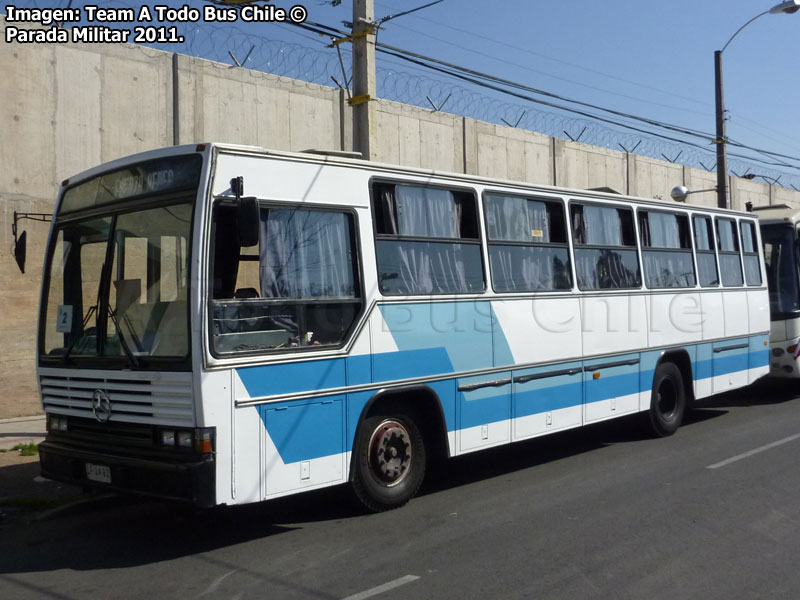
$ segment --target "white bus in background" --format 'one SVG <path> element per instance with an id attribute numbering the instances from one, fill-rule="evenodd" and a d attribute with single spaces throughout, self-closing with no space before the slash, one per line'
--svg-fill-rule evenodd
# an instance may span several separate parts
<path id="1" fill-rule="evenodd" d="M 768 372 L 769 306 L 757 222 L 752 214 L 371 163 L 331 154 L 293 153 L 205 143 L 147 152 L 99 166 L 64 182 L 57 203 L 44 270 L 37 373 L 50 433 L 39 448 L 43 475 L 76 484 L 192 501 L 203 506 L 248 503 L 349 482 L 367 509 L 381 510 L 403 505 L 419 490 L 431 454 L 459 455 L 636 413 L 657 436 L 674 434 L 690 401 L 749 384 Z"/>
<path id="2" fill-rule="evenodd" d="M 755 208 L 759 218 L 766 268 L 766 275 L 769 291 L 771 322 L 770 345 L 770 374 L 777 377 L 794 378 L 800 376 L 798 361 L 800 354 L 800 286 L 798 274 L 798 222 L 800 222 L 800 210 L 782 204 Z"/>

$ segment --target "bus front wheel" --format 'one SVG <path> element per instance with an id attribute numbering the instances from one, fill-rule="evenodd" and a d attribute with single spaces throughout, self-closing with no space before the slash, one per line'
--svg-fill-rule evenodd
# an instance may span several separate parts
<path id="1" fill-rule="evenodd" d="M 674 434 L 681 425 L 686 405 L 686 398 L 683 379 L 680 369 L 673 362 L 664 362 L 657 367 L 654 377 L 650 408 L 647 414 L 647 422 L 649 430 L 657 436 L 664 437 Z"/>
<path id="2" fill-rule="evenodd" d="M 407 503 L 418 491 L 424 476 L 426 464 L 426 450 L 421 433 L 411 416 L 398 414 L 396 415 L 378 415 L 369 417 L 360 425 L 355 447 L 352 485 L 358 499 L 369 510 L 379 512 L 399 507 Z"/>

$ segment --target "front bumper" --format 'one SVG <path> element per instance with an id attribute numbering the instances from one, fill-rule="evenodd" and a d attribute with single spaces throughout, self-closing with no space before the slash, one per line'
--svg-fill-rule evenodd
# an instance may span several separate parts
<path id="1" fill-rule="evenodd" d="M 195 456 L 188 460 L 154 459 L 83 449 L 50 440 L 49 437 L 38 446 L 42 476 L 47 478 L 87 487 L 190 502 L 202 507 L 215 506 L 215 463 L 213 455 Z M 86 463 L 110 468 L 111 483 L 103 483 L 87 479 Z"/>
<path id="2" fill-rule="evenodd" d="M 797 378 L 800 374 L 800 365 L 798 365 L 798 360 L 794 358 L 794 354 L 787 349 L 800 343 L 800 339 L 796 339 L 770 343 L 770 375 L 774 377 L 783 378 Z"/>

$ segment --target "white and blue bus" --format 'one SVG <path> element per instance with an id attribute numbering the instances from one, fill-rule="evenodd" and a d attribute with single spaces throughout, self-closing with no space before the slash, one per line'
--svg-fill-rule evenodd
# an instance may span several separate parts
<path id="1" fill-rule="evenodd" d="M 203 144 L 162 149 L 114 161 L 64 181 L 58 198 L 45 262 L 38 347 L 38 378 L 49 433 L 39 449 L 43 476 L 76 484 L 191 501 L 203 506 L 248 503 L 349 482 L 367 509 L 382 510 L 403 505 L 419 490 L 429 458 L 439 452 L 451 457 L 635 413 L 657 435 L 668 436 L 678 429 L 688 402 L 749 384 L 769 371 L 769 301 L 757 222 L 753 214 L 371 163 L 332 153 L 290 153 L 227 145 Z"/>

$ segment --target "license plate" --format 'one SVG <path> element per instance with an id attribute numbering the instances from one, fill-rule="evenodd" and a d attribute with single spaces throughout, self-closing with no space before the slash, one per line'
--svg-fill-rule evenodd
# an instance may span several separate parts
<path id="1" fill-rule="evenodd" d="M 107 483 L 111 484 L 111 472 L 110 467 L 96 464 L 86 463 L 85 465 L 86 475 L 87 479 L 98 482 Z"/>

